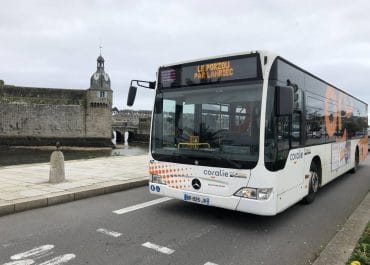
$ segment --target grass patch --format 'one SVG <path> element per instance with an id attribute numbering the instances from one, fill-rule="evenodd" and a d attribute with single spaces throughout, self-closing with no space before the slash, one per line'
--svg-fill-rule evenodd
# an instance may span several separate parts
<path id="1" fill-rule="evenodd" d="M 369 222 L 363 233 L 363 234 L 356 245 L 356 247 L 353 252 L 347 264 L 357 264 L 355 263 L 351 263 L 355 261 L 361 262 L 358 264 L 365 265 L 370 265 L 370 222 Z"/>

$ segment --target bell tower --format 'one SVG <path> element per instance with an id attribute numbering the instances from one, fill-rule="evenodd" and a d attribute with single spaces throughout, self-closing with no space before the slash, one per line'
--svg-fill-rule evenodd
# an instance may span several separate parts
<path id="1" fill-rule="evenodd" d="M 109 76 L 104 69 L 104 65 L 105 61 L 101 54 L 97 59 L 97 69 L 95 73 L 91 76 L 90 81 L 90 87 L 87 91 L 86 121 L 86 136 L 96 138 L 105 138 L 110 140 L 112 135 L 112 115 L 111 111 L 112 107 L 112 96 L 113 92 L 111 88 L 111 82 Z"/>

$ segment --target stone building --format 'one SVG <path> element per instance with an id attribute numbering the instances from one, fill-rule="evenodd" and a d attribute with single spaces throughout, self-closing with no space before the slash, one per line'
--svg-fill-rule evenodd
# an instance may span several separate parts
<path id="1" fill-rule="evenodd" d="M 112 128 L 112 97 L 111 82 L 108 75 L 104 70 L 104 58 L 100 55 L 97 60 L 97 71 L 91 76 L 90 83 L 90 87 L 86 90 L 62 89 L 27 87 L 23 87 L 5 84 L 4 81 L 0 80 L 0 145 L 54 145 L 56 141 L 60 141 L 62 145 L 79 146 L 111 146 Z"/>

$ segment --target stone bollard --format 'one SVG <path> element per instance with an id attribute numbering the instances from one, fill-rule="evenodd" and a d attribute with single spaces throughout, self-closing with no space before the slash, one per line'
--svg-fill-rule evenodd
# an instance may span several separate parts
<path id="1" fill-rule="evenodd" d="M 58 141 L 56 144 L 57 150 L 55 151 L 51 154 L 50 163 L 49 183 L 59 183 L 64 181 L 65 179 L 64 157 L 63 153 L 59 150 L 60 144 Z"/>

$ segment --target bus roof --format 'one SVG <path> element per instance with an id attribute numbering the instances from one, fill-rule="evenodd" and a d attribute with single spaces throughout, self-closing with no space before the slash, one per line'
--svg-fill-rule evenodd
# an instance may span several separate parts
<path id="1" fill-rule="evenodd" d="M 266 56 L 269 58 L 274 59 L 274 60 L 279 58 L 280 59 L 287 63 L 303 72 L 320 81 L 330 86 L 363 103 L 366 105 L 368 105 L 366 102 L 358 98 L 339 88 L 324 80 L 296 65 L 275 53 L 270 52 L 265 50 L 254 50 L 256 51 L 244 52 L 236 53 L 220 55 L 208 57 L 191 60 L 186 60 L 160 66 L 160 68 L 165 67 L 169 67 L 173 66 L 199 62 L 209 60 L 222 58 L 229 57 L 247 55 L 254 54 L 258 54 L 261 56 Z"/>
<path id="2" fill-rule="evenodd" d="M 368 104 L 364 101 L 356 97 L 341 89 L 322 79 L 311 73 L 292 63 L 284 58 L 280 56 L 277 56 L 276 59 L 280 59 L 287 63 L 303 72 L 320 81 L 337 90 L 363 103 L 367 106 Z"/>
<path id="3" fill-rule="evenodd" d="M 185 64 L 199 62 L 209 60 L 222 58 L 229 57 L 246 55 L 255 54 L 263 54 L 267 53 L 266 51 L 256 50 L 257 51 L 244 52 L 228 54 L 212 56 L 210 57 L 206 57 L 197 59 L 180 61 L 178 62 L 160 66 L 161 68 L 164 67 L 168 67 Z"/>

